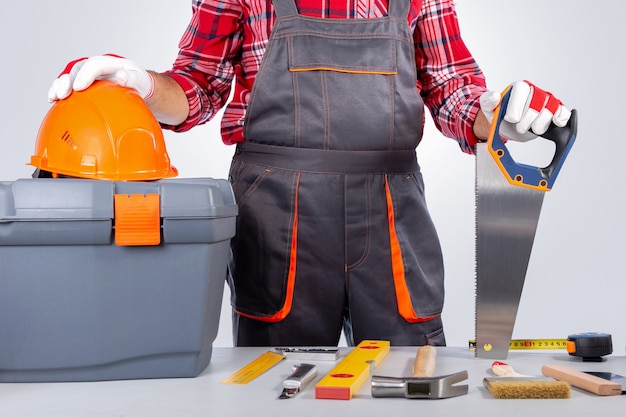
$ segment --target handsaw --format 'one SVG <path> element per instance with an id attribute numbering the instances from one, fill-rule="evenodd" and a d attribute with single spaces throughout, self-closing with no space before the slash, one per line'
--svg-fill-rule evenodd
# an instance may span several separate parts
<path id="1" fill-rule="evenodd" d="M 476 357 L 498 359 L 507 359 L 514 326 L 543 201 L 545 193 L 550 190 L 575 140 L 577 132 L 577 111 L 573 110 L 567 126 L 561 127 L 552 124 L 542 137 L 551 141 L 556 145 L 554 155 L 549 165 L 545 167 L 520 164 L 515 161 L 500 134 L 500 129 L 510 97 L 510 87 L 503 92 L 499 106 L 495 111 L 488 140 L 476 146 L 476 300 L 475 315 Z"/>

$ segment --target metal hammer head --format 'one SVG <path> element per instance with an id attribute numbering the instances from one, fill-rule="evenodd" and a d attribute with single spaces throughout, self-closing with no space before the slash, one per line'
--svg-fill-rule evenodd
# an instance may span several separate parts
<path id="1" fill-rule="evenodd" d="M 468 385 L 453 385 L 457 383 L 468 379 L 468 375 L 467 371 L 461 371 L 456 373 L 443 376 L 433 377 L 398 377 L 372 376 L 371 383 L 371 393 L 373 397 L 402 397 L 412 399 L 440 399 L 454 397 L 468 394 Z"/>

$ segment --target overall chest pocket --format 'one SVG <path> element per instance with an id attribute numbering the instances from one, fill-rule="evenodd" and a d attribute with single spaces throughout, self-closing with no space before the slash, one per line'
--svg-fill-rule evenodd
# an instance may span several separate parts
<path id="1" fill-rule="evenodd" d="M 349 36 L 343 37 L 326 37 L 319 35 L 299 35 L 288 38 L 289 49 L 289 72 L 317 71 L 323 70 L 362 74 L 373 74 L 392 75 L 397 74 L 396 55 L 396 44 L 394 40 L 384 37 L 372 37 L 362 38 Z"/>
<path id="2" fill-rule="evenodd" d="M 398 73 L 396 51 L 396 41 L 387 37 L 357 37 L 353 36 L 339 37 L 325 37 L 319 34 L 299 35 L 288 37 L 289 72 L 292 76 L 296 110 L 296 127 L 300 145 L 304 146 L 343 150 L 374 150 L 389 149 L 393 147 L 396 79 Z"/>

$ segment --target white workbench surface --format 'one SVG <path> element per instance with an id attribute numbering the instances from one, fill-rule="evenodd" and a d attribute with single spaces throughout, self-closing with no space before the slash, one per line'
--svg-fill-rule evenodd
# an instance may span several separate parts
<path id="1" fill-rule="evenodd" d="M 289 374 L 294 361 L 284 360 L 247 385 L 225 385 L 220 382 L 267 350 L 263 348 L 215 348 L 208 368 L 198 378 L 69 383 L 0 383 L 0 417 L 99 417 L 187 417 L 234 416 L 289 417 L 410 416 L 510 417 L 519 416 L 618 416 L 626 412 L 626 396 L 602 397 L 573 388 L 571 399 L 549 400 L 495 400 L 482 385 L 482 380 L 488 373 L 492 360 L 478 359 L 466 348 L 438 348 L 436 376 L 465 370 L 469 371 L 469 394 L 461 397 L 438 400 L 412 400 L 401 398 L 371 398 L 370 381 L 366 382 L 351 400 L 314 399 L 314 384 L 335 366 L 335 362 L 317 361 L 319 375 L 303 392 L 288 400 L 277 400 L 284 378 Z M 569 357 L 565 351 L 511 351 L 507 360 L 519 373 L 539 374 L 542 364 L 565 365 L 584 371 L 609 371 L 626 376 L 626 356 L 609 355 L 602 363 L 585 362 Z M 381 375 L 394 376 L 409 375 L 417 347 L 394 347 L 374 373 Z M 341 348 L 342 358 L 350 348 Z"/>

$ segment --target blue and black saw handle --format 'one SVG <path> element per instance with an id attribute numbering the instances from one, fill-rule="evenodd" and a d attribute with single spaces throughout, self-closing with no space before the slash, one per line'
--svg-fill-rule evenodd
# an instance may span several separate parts
<path id="1" fill-rule="evenodd" d="M 495 110 L 488 140 L 488 148 L 494 159 L 509 182 L 514 185 L 527 187 L 543 191 L 550 191 L 569 152 L 576 139 L 578 118 L 577 110 L 573 110 L 567 125 L 563 127 L 558 127 L 552 123 L 548 129 L 541 137 L 555 143 L 556 149 L 551 163 L 545 167 L 539 167 L 518 163 L 514 160 L 499 132 L 510 98 L 511 89 L 509 86 L 503 93 L 500 103 Z"/>

